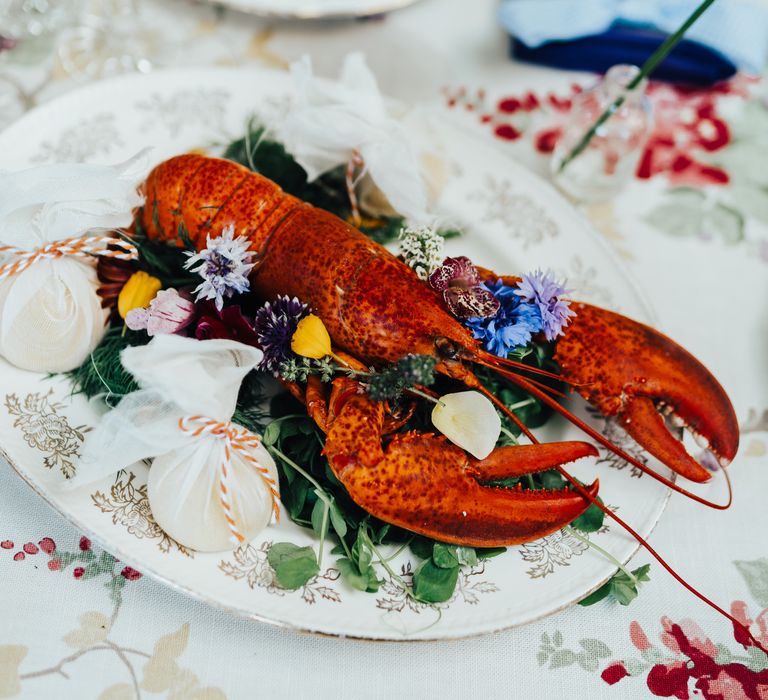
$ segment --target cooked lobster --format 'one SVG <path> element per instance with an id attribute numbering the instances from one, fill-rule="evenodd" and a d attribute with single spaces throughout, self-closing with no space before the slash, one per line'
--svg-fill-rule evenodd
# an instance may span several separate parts
<path id="1" fill-rule="evenodd" d="M 438 359 L 437 371 L 487 395 L 513 419 L 517 418 L 484 388 L 471 369 L 474 364 L 492 368 L 565 415 L 595 440 L 672 487 L 681 489 L 640 463 L 566 410 L 515 362 L 489 354 L 447 310 L 440 296 L 417 278 L 407 265 L 344 221 L 286 194 L 273 182 L 230 161 L 190 154 L 164 161 L 151 172 L 145 184 L 146 204 L 139 216 L 141 225 L 149 237 L 175 241 L 181 222 L 198 248 L 229 225 L 249 239 L 257 261 L 250 280 L 253 291 L 268 300 L 282 293 L 302 299 L 324 321 L 335 347 L 355 361 L 370 365 L 393 362 L 410 353 L 428 354 Z M 583 488 L 561 469 L 563 464 L 598 452 L 589 442 L 567 442 L 498 448 L 484 460 L 477 460 L 440 436 L 399 432 L 384 439 L 395 423 L 384 404 L 370 399 L 351 378 L 339 377 L 327 388 L 311 378 L 302 395 L 309 413 L 326 434 L 325 452 L 331 467 L 354 501 L 381 520 L 445 542 L 484 547 L 528 542 L 564 527 L 588 507 L 597 494 L 598 482 Z M 734 410 L 724 390 L 703 365 L 673 341 L 649 327 L 612 312 L 586 304 L 573 304 L 577 315 L 557 344 L 555 358 L 561 369 L 561 378 L 606 416 L 613 416 L 642 447 L 679 475 L 701 483 L 711 476 L 667 429 L 663 414 L 674 413 L 724 464 L 734 459 L 740 436 Z M 487 487 L 484 482 L 558 467 L 571 481 L 573 488 L 547 492 Z"/>

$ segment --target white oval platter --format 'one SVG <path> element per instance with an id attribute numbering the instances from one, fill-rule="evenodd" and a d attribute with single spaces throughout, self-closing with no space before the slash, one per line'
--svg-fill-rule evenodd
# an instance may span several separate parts
<path id="1" fill-rule="evenodd" d="M 616 568 L 565 531 L 516 548 L 462 573 L 454 598 L 438 607 L 415 604 L 389 581 L 375 594 L 357 592 L 341 581 L 328 551 L 321 574 L 297 592 L 278 588 L 265 558 L 271 542 L 284 541 L 316 546 L 314 535 L 285 518 L 235 553 L 203 554 L 184 551 L 154 524 L 145 494 L 147 467 L 141 463 L 103 482 L 73 490 L 63 489 L 64 474 L 76 469 L 83 433 L 97 422 L 104 406 L 72 394 L 67 380 L 22 371 L 0 361 L 0 447 L 17 473 L 58 511 L 120 559 L 172 587 L 215 606 L 257 620 L 305 631 L 370 639 L 440 639 L 464 637 L 522 624 L 573 604 L 607 580 Z M 286 74 L 257 70 L 217 69 L 124 77 L 88 86 L 37 108 L 0 135 L 3 168 L 21 168 L 31 164 L 69 161 L 118 162 L 150 145 L 152 163 L 193 148 L 208 148 L 242 136 L 246 119 L 262 107 L 286 96 Z M 466 235 L 449 241 L 449 253 L 468 255 L 478 264 L 511 274 L 547 267 L 566 277 L 574 297 L 612 308 L 645 322 L 652 321 L 648 308 L 608 246 L 579 213 L 545 183 L 530 174 L 497 149 L 448 125 L 445 113 L 436 110 L 431 117 L 434 131 L 441 135 L 450 173 L 436 209 L 448 220 L 462 223 Z M 598 459 L 582 460 L 573 471 L 585 482 L 600 476 L 602 498 L 646 536 L 654 526 L 666 505 L 668 491 L 650 478 L 637 476 L 603 451 Z M 637 549 L 637 542 L 613 525 L 592 537 L 621 561 L 627 561 Z M 579 431 L 557 418 L 538 433 L 545 440 L 581 439 Z M 621 442 L 627 441 L 619 429 L 602 419 L 590 417 L 591 422 Z M 411 565 L 407 552 L 391 564 L 408 581 Z M 587 415 L 580 401 L 573 401 L 581 416 Z"/>

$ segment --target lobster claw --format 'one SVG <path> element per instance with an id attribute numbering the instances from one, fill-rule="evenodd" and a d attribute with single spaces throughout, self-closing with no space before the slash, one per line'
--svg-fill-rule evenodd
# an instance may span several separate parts
<path id="1" fill-rule="evenodd" d="M 708 370 L 688 352 L 658 331 L 613 312 L 582 303 L 571 304 L 577 314 L 564 337 L 558 340 L 555 357 L 560 366 L 562 375 L 588 401 L 605 416 L 614 416 L 634 440 L 673 471 L 696 482 L 707 482 L 712 475 L 688 453 L 683 444 L 666 428 L 665 417 L 690 430 L 699 444 L 708 449 L 725 465 L 734 459 L 739 443 L 739 429 L 734 409 L 724 390 Z"/>
<path id="2" fill-rule="evenodd" d="M 397 435 L 383 445 L 384 406 L 359 393 L 351 392 L 344 379 L 336 379 L 331 397 L 325 453 L 332 469 L 356 503 L 373 515 L 389 523 L 444 542 L 479 547 L 507 546 L 531 541 L 562 528 L 585 511 L 591 502 L 572 490 L 538 491 L 485 486 L 483 482 L 540 471 L 586 456 L 597 456 L 597 450 L 586 442 L 569 442 L 499 448 L 484 460 L 475 460 L 441 436 L 413 432 Z M 593 499 L 599 490 L 597 480 L 588 490 Z"/>

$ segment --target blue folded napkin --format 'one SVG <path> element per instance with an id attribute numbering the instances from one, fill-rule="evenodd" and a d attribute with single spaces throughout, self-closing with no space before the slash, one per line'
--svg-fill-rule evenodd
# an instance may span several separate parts
<path id="1" fill-rule="evenodd" d="M 574 61 L 582 61 L 581 70 L 604 70 L 614 63 L 642 63 L 664 37 L 677 29 L 698 4 L 699 0 L 503 0 L 499 10 L 499 20 L 515 40 L 515 56 L 575 69 Z M 686 33 L 686 37 L 664 63 L 667 79 L 683 82 L 705 83 L 707 73 L 719 79 L 734 67 L 755 74 L 761 73 L 768 57 L 768 6 L 758 0 L 720 0 L 711 6 Z M 664 78 L 664 73 L 657 73 L 656 77 Z M 557 41 L 555 48 L 547 46 Z"/>
<path id="2" fill-rule="evenodd" d="M 602 73 L 617 64 L 641 65 L 667 36 L 650 30 L 619 26 L 615 26 L 601 34 L 581 38 L 570 41 L 554 41 L 532 48 L 513 38 L 511 47 L 512 55 L 519 60 L 565 69 Z M 694 41 L 682 40 L 653 73 L 653 79 L 693 86 L 708 86 L 729 78 L 736 73 L 736 66 L 724 56 L 704 45 Z"/>

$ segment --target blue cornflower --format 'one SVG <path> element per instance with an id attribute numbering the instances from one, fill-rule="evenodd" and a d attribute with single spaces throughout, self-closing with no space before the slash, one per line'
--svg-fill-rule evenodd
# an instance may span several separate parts
<path id="1" fill-rule="evenodd" d="M 500 303 L 500 310 L 492 317 L 474 317 L 465 321 L 476 339 L 482 340 L 485 348 L 498 356 L 505 357 L 515 348 L 529 344 L 533 334 L 542 330 L 543 326 L 541 313 L 537 305 L 524 302 L 516 293 L 516 289 L 505 284 L 500 280 L 494 283 L 486 282 L 479 285 L 494 295 Z"/>
<path id="2" fill-rule="evenodd" d="M 565 288 L 555 280 L 552 274 L 537 270 L 533 273 L 523 276 L 514 293 L 524 301 L 534 304 L 539 310 L 541 318 L 543 331 L 547 340 L 551 341 L 563 334 L 565 326 L 570 322 L 570 318 L 576 315 L 569 307 L 570 302 L 562 298 L 567 292 Z"/>

